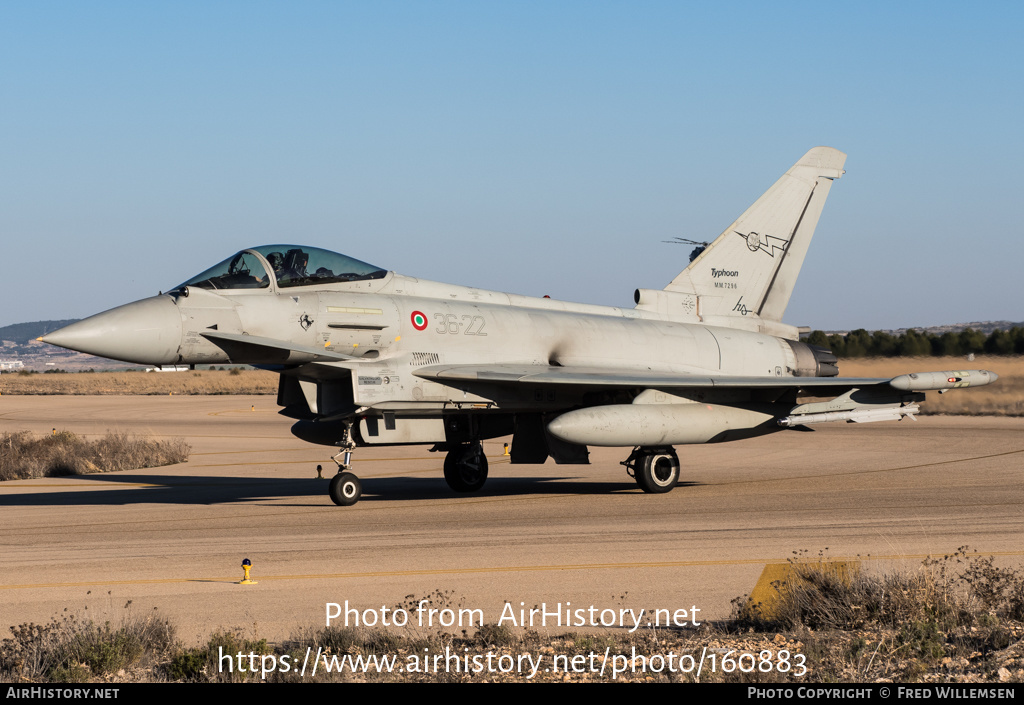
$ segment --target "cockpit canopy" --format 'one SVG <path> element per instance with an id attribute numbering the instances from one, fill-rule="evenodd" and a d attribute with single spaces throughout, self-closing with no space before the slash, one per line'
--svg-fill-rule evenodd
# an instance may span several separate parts
<path id="1" fill-rule="evenodd" d="M 273 280 L 279 288 L 317 285 L 383 278 L 387 274 L 386 270 L 338 253 L 312 247 L 289 245 L 267 245 L 241 251 L 180 285 L 179 289 L 186 286 L 218 290 L 268 288 Z"/>

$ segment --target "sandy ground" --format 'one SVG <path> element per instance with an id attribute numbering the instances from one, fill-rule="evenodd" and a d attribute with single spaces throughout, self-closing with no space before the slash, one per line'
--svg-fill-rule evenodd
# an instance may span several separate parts
<path id="1" fill-rule="evenodd" d="M 943 555 L 964 544 L 1017 566 L 1024 562 L 1024 418 L 938 417 L 895 423 L 820 426 L 814 433 L 789 431 L 731 444 L 680 448 L 683 481 L 668 495 L 643 495 L 619 464 L 625 449 L 594 449 L 591 466 L 510 466 L 502 455 L 502 438 L 484 445 L 491 463 L 487 487 L 475 496 L 450 493 L 441 475 L 443 457 L 421 447 L 358 450 L 354 460 L 365 494 L 356 507 L 338 508 L 326 496 L 327 480 L 314 479 L 318 462 L 329 477 L 331 448 L 308 445 L 289 435 L 289 426 L 268 397 L 6 397 L 0 398 L 0 430 L 66 430 L 89 435 L 115 429 L 186 438 L 194 449 L 188 464 L 98 476 L 8 482 L 0 485 L 0 626 L 46 620 L 67 610 L 109 620 L 131 613 L 156 612 L 174 621 L 186 643 L 197 643 L 217 628 L 234 628 L 275 641 L 325 622 L 326 602 L 375 611 L 440 591 L 494 623 L 509 602 L 515 609 L 571 603 L 573 608 L 699 608 L 698 621 L 726 617 L 732 599 L 751 591 L 765 567 L 802 552 L 863 560 L 867 570 L 914 568 L 927 555 Z M 243 558 L 250 558 L 258 585 L 238 586 Z M 541 632 L 567 632 L 550 616 Z"/>

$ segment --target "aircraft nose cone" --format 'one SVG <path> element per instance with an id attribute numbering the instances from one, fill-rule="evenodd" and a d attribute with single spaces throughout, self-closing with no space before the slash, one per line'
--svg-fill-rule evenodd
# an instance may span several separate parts
<path id="1" fill-rule="evenodd" d="M 168 364 L 176 362 L 183 330 L 181 316 L 173 299 L 168 296 L 157 296 L 121 306 L 79 321 L 40 338 L 43 342 L 92 355 L 141 364 Z"/>

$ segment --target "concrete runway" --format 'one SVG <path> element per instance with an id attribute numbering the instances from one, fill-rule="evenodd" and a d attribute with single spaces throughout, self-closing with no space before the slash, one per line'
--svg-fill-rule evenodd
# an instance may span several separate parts
<path id="1" fill-rule="evenodd" d="M 862 559 L 870 570 L 915 569 L 926 555 L 945 555 L 964 545 L 1016 566 L 1024 564 L 1024 419 L 925 416 L 917 422 L 822 425 L 813 433 L 791 431 L 731 444 L 679 447 L 683 481 L 667 495 L 644 495 L 620 465 L 628 449 L 593 449 L 591 466 L 510 466 L 502 456 L 502 439 L 485 444 L 491 476 L 482 493 L 462 497 L 449 491 L 441 474 L 443 456 L 419 447 L 356 450 L 354 466 L 364 485 L 363 501 L 351 508 L 335 507 L 326 494 L 327 480 L 314 480 L 316 463 L 332 473 L 331 448 L 308 445 L 289 435 L 289 420 L 277 415 L 273 397 L 1 397 L 0 430 L 66 431 L 99 435 L 109 429 L 186 438 L 194 449 L 188 464 L 104 475 L 0 483 L 0 627 L 75 612 L 103 620 L 155 612 L 174 621 L 185 643 L 198 643 L 219 627 L 280 641 L 305 628 L 323 626 L 328 601 L 376 610 L 443 591 L 452 604 L 482 610 L 486 621 L 496 622 L 507 600 L 516 608 L 571 602 L 573 607 L 700 609 L 697 621 L 726 617 L 732 599 L 750 592 L 767 564 L 785 561 L 796 552 Z M 252 559 L 257 585 L 239 586 L 242 558 Z M 564 633 L 551 619 L 541 633 Z"/>

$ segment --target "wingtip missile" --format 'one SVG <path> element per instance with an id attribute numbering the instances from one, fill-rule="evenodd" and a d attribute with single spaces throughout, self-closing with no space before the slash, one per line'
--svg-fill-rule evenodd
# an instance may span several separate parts
<path id="1" fill-rule="evenodd" d="M 985 370 L 958 370 L 948 371 L 913 373 L 901 375 L 889 381 L 890 386 L 903 391 L 918 391 L 941 390 L 965 387 L 975 387 L 990 384 L 998 379 L 998 374 Z"/>

